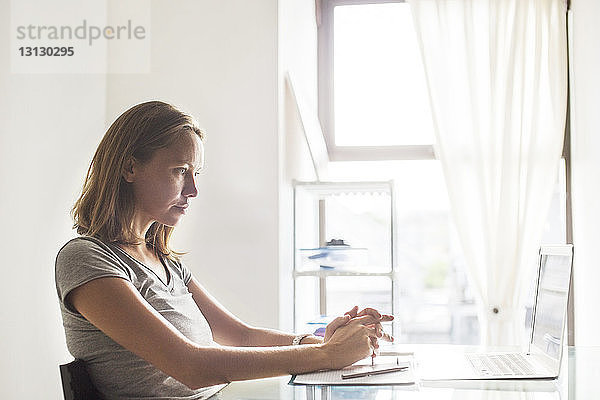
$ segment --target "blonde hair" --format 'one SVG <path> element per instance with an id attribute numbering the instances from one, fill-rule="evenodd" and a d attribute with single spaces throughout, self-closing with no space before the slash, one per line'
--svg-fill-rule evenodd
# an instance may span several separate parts
<path id="1" fill-rule="evenodd" d="M 74 205 L 71 212 L 74 222 L 74 227 L 79 234 L 96 237 L 107 242 L 126 244 L 138 244 L 139 240 L 133 231 L 132 224 L 135 208 L 132 186 L 122 177 L 125 164 L 131 157 L 142 163 L 149 161 L 156 150 L 167 147 L 173 143 L 184 134 L 189 132 L 197 134 L 202 141 L 204 135 L 193 118 L 169 104 L 158 101 L 149 101 L 135 106 L 126 111 L 115 120 L 103 137 L 94 155 L 86 176 L 81 195 Z M 155 221 L 146 232 L 145 241 L 159 254 L 177 261 L 183 253 L 173 251 L 169 246 L 169 241 L 174 228 Z"/>

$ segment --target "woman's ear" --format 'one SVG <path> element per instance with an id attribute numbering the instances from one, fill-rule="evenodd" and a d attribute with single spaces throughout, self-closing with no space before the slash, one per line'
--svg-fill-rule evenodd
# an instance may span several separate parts
<path id="1" fill-rule="evenodd" d="M 135 179 L 135 165 L 136 161 L 133 157 L 129 157 L 125 162 L 123 166 L 122 175 L 125 181 L 129 183 L 133 183 Z"/>

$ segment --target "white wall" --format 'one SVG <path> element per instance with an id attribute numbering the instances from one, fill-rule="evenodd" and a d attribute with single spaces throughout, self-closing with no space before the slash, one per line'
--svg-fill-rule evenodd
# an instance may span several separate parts
<path id="1" fill-rule="evenodd" d="M 280 0 L 278 5 L 279 63 L 279 152 L 280 156 L 279 185 L 279 230 L 280 234 L 279 255 L 280 268 L 279 277 L 280 328 L 288 330 L 293 329 L 293 283 L 291 277 L 293 265 L 293 180 L 315 180 L 316 176 L 297 107 L 288 85 L 285 80 L 288 73 L 294 77 L 295 90 L 317 111 L 317 30 L 315 18 L 315 0 Z"/>
<path id="2" fill-rule="evenodd" d="M 75 199 L 93 152 L 105 128 L 106 78 L 101 75 L 29 75 L 11 74 L 8 56 L 0 59 L 0 217 L 4 228 L 0 236 L 1 271 L 3 278 L 3 288 L 0 292 L 0 322 L 2 329 L 0 344 L 0 399 L 61 398 L 58 363 L 68 359 L 54 283 L 54 261 L 57 251 L 72 236 L 69 209 Z M 0 26 L 9 27 L 9 1 L 2 1 L 0 5 Z M 8 55 L 9 39 L 7 28 L 0 37 L 0 52 Z"/>
<path id="3" fill-rule="evenodd" d="M 600 26 L 597 21 L 600 14 L 600 3 L 596 0 L 572 0 L 571 11 L 572 15 L 571 38 L 572 68 L 571 72 L 572 96 L 571 100 L 573 185 L 572 190 L 574 239 L 573 237 L 575 256 L 574 264 L 575 310 L 575 343 L 579 345 L 600 345 L 600 318 L 596 310 L 600 304 L 600 270 L 597 251 L 600 240 L 600 81 L 600 47 L 598 43 L 600 36 Z"/>

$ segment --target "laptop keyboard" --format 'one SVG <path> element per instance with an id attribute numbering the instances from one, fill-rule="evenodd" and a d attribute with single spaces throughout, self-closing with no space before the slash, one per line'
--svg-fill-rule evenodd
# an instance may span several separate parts
<path id="1" fill-rule="evenodd" d="M 475 369 L 477 371 L 483 375 L 495 376 L 528 375 L 535 375 L 531 365 L 522 354 L 516 353 L 507 353 L 505 354 L 467 354 L 467 358 Z"/>

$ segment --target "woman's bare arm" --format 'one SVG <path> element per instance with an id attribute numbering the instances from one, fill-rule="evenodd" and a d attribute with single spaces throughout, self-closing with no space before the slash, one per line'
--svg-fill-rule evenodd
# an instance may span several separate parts
<path id="1" fill-rule="evenodd" d="M 192 278 L 188 285 L 188 289 L 192 294 L 197 305 L 209 323 L 215 340 L 221 344 L 235 346 L 282 346 L 291 345 L 295 335 L 277 330 L 250 326 L 239 319 L 218 302 L 196 279 Z M 393 315 L 382 315 L 371 307 L 358 311 L 358 306 L 345 313 L 352 318 L 371 315 L 374 319 L 368 323 L 379 325 L 375 328 L 381 328 L 380 323 L 393 320 Z M 318 344 L 323 342 L 322 338 L 310 335 L 302 340 L 302 344 Z M 336 322 L 328 330 L 330 334 L 325 337 L 327 341 L 337 326 L 341 326 L 341 321 Z M 381 338 L 391 342 L 391 337 L 384 334 Z"/>
<path id="2" fill-rule="evenodd" d="M 282 346 L 291 345 L 295 335 L 277 330 L 273 329 L 253 327 L 243 322 L 230 312 L 208 293 L 196 279 L 194 277 L 188 284 L 188 289 L 192 294 L 197 305 L 202 312 L 211 327 L 213 335 L 215 341 L 222 345 L 239 346 Z M 302 344 L 317 344 L 322 342 L 321 338 L 311 336 L 302 340 Z"/>
<path id="3" fill-rule="evenodd" d="M 261 347 L 199 346 L 185 337 L 146 302 L 132 284 L 120 278 L 99 278 L 80 286 L 69 294 L 67 301 L 89 321 L 122 346 L 148 361 L 158 368 L 191 388 L 196 388 L 234 381 L 308 372 L 313 370 L 343 367 L 369 355 L 371 350 L 371 338 L 376 336 L 375 329 L 364 327 L 367 316 L 356 318 L 336 331 L 328 343 L 302 346 Z"/>

